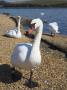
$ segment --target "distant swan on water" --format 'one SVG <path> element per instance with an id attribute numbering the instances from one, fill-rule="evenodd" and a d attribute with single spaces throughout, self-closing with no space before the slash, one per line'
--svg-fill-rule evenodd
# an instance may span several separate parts
<path id="1" fill-rule="evenodd" d="M 5 33 L 5 36 L 16 38 L 20 38 L 24 36 L 24 35 L 21 34 L 20 27 L 20 22 L 21 18 L 22 17 L 18 16 L 18 27 L 15 29 L 10 30 Z"/>
<path id="2" fill-rule="evenodd" d="M 41 12 L 40 15 L 43 16 L 46 14 L 43 12 Z"/>
<path id="3" fill-rule="evenodd" d="M 33 70 L 41 64 L 41 58 L 40 47 L 40 43 L 43 29 L 43 23 L 41 19 L 37 18 L 35 20 L 34 18 L 31 22 L 31 29 L 36 30 L 36 32 L 37 32 L 35 37 L 33 43 L 21 43 L 17 44 L 14 50 L 13 51 L 11 58 L 11 60 L 13 67 L 17 67 L 22 69 L 24 69 L 22 68 L 27 69 L 31 71 L 30 76 L 29 82 L 30 81 L 31 82 L 33 71 Z"/>
<path id="4" fill-rule="evenodd" d="M 55 36 L 56 33 L 61 33 L 59 31 L 59 27 L 57 22 L 53 22 L 48 24 L 49 26 L 49 31 L 51 32 L 51 36 Z"/>

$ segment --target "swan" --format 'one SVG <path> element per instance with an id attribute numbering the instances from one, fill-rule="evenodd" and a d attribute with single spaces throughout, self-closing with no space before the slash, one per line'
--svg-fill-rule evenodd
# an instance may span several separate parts
<path id="1" fill-rule="evenodd" d="M 40 15 L 43 16 L 46 14 L 43 12 L 41 12 Z"/>
<path id="2" fill-rule="evenodd" d="M 49 29 L 51 32 L 51 36 L 55 36 L 56 33 L 61 33 L 57 30 L 59 30 L 59 27 L 57 22 L 53 22 L 48 24 L 49 25 Z"/>
<path id="3" fill-rule="evenodd" d="M 12 65 L 14 68 L 17 67 L 23 69 L 21 68 L 26 69 L 32 71 L 30 73 L 30 77 L 29 81 L 31 82 L 33 72 L 34 68 L 38 67 L 41 63 L 41 58 L 40 47 L 40 43 L 43 29 L 43 23 L 41 19 L 39 18 L 35 18 L 37 19 L 33 19 L 31 22 L 31 24 L 32 28 L 30 28 L 37 31 L 35 32 L 37 32 L 35 37 L 33 41 L 33 43 L 21 43 L 17 44 L 13 51 L 12 56 L 11 54 L 11 59 Z"/>
<path id="4" fill-rule="evenodd" d="M 16 29 L 10 30 L 5 33 L 5 35 L 9 37 L 20 38 L 22 37 L 22 35 L 20 31 L 20 22 L 21 18 L 22 17 L 18 16 L 18 27 Z"/>

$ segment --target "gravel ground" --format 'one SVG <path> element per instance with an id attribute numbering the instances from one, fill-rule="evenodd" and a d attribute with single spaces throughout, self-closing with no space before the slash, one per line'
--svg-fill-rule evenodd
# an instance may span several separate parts
<path id="1" fill-rule="evenodd" d="M 0 90 L 67 90 L 67 60 L 66 62 L 67 58 L 65 57 L 65 53 L 58 51 L 57 49 L 50 46 L 43 42 L 41 42 L 41 48 L 42 62 L 40 66 L 35 70 L 34 69 L 32 87 L 30 87 L 30 86 L 27 82 L 29 78 L 30 72 L 31 71 L 22 70 L 24 69 L 20 70 L 17 68 L 16 67 L 15 73 L 18 78 L 15 78 L 13 81 L 11 78 L 11 74 L 12 70 L 11 65 L 11 54 L 16 44 L 20 42 L 29 42 L 33 41 L 31 39 L 26 37 L 21 39 L 8 38 L 8 37 L 3 36 L 3 35 L 7 29 L 9 29 L 15 27 L 15 23 L 9 18 L 6 16 L 0 15 Z"/>

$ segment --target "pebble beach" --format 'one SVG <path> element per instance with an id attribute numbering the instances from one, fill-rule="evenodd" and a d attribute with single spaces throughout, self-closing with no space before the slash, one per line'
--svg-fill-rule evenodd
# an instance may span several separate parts
<path id="1" fill-rule="evenodd" d="M 12 73 L 11 65 L 12 67 L 11 62 L 11 54 L 14 48 L 17 43 L 30 42 L 34 41 L 33 40 L 32 38 L 29 38 L 25 36 L 24 38 L 18 39 L 6 37 L 4 35 L 6 31 L 11 29 L 17 26 L 16 25 L 16 24 L 9 16 L 1 14 L 0 17 L 0 90 L 67 90 L 67 53 L 59 50 L 58 49 L 43 41 L 41 41 L 41 47 L 40 47 L 42 58 L 42 62 L 40 66 L 35 70 L 34 69 L 33 78 L 33 85 L 31 89 L 30 87 L 26 82 L 28 81 L 29 77 L 30 71 L 22 70 L 24 69 L 20 70 L 17 67 L 16 70 L 16 75 L 18 75 L 18 79 L 17 79 L 13 81 L 11 78 L 11 71 Z M 66 42 L 64 43 L 67 43 L 67 39 L 66 39 L 67 37 L 63 38 L 62 36 L 63 39 L 62 40 Z M 25 31 L 23 30 L 25 29 L 21 28 L 22 33 Z M 55 40 L 51 38 L 53 38 L 53 37 L 49 38 L 52 40 Z M 54 37 L 57 40 L 59 39 L 55 37 Z M 60 36 L 59 37 L 60 39 Z"/>

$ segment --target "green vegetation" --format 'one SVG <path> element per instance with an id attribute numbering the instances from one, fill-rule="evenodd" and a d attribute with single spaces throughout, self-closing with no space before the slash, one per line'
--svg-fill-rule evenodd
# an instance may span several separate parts
<path id="1" fill-rule="evenodd" d="M 25 6 L 30 7 L 53 7 L 51 6 L 56 7 L 67 7 L 67 0 L 31 0 L 30 2 L 24 3 L 9 3 L 1 1 L 0 0 L 0 5 L 2 5 L 6 7 L 27 7 Z"/>

